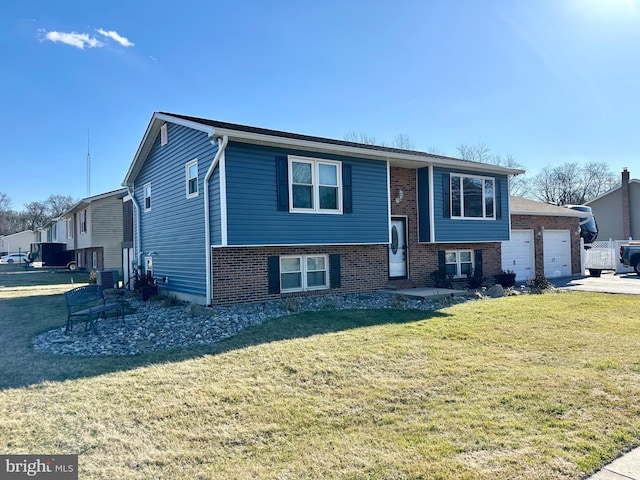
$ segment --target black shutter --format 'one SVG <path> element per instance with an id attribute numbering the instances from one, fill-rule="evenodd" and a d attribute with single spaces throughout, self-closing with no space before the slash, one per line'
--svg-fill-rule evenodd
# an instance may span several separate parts
<path id="1" fill-rule="evenodd" d="M 279 256 L 268 256 L 268 294 L 276 294 L 280 293 L 280 281 L 279 260 Z"/>
<path id="2" fill-rule="evenodd" d="M 443 174 L 442 179 L 442 183 L 443 189 L 442 193 L 443 199 L 443 218 L 450 218 L 450 175 L 446 174 Z"/>
<path id="3" fill-rule="evenodd" d="M 341 273 L 340 254 L 332 254 L 329 256 L 330 268 L 330 288 L 341 288 Z"/>
<path id="4" fill-rule="evenodd" d="M 343 164 L 342 167 L 343 198 L 343 213 L 353 213 L 352 204 L 352 165 Z"/>
<path id="5" fill-rule="evenodd" d="M 289 209 L 288 173 L 288 161 L 287 157 L 276 157 L 276 177 L 277 199 L 277 209 L 280 211 L 288 211 Z"/>
<path id="6" fill-rule="evenodd" d="M 446 266 L 445 255 L 445 251 L 438 251 L 438 269 L 439 273 L 442 277 L 443 279 L 446 275 Z"/>
<path id="7" fill-rule="evenodd" d="M 494 181 L 495 189 L 495 211 L 497 220 L 502 218 L 502 197 L 501 184 L 500 179 L 496 178 Z"/>
<path id="8" fill-rule="evenodd" d="M 474 251 L 475 259 L 474 277 L 479 278 L 483 277 L 483 269 L 482 250 L 476 250 Z"/>

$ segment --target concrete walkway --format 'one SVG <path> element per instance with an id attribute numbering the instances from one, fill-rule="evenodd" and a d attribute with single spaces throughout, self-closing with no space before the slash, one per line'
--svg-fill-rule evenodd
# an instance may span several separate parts
<path id="1" fill-rule="evenodd" d="M 589 480 L 640 480 L 640 448 L 637 448 L 617 459 L 592 476 L 587 479 Z"/>
<path id="2" fill-rule="evenodd" d="M 460 290 L 441 288 L 425 287 L 423 288 L 393 289 L 383 289 L 379 291 L 382 292 L 400 295 L 425 298 L 440 296 L 445 296 L 449 297 L 457 295 L 468 294 L 469 290 Z"/>

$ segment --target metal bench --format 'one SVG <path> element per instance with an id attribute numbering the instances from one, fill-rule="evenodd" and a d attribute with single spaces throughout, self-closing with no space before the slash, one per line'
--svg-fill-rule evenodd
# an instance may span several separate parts
<path id="1" fill-rule="evenodd" d="M 86 317 L 86 329 L 91 328 L 94 334 L 98 333 L 96 325 L 96 320 L 101 317 L 106 320 L 106 312 L 112 309 L 116 309 L 116 318 L 121 316 L 124 324 L 124 297 L 121 295 L 121 301 L 114 303 L 108 303 L 101 285 L 89 285 L 75 288 L 64 293 L 65 300 L 68 312 L 67 325 L 66 323 L 65 334 L 72 330 L 73 326 L 73 320 L 82 317 Z"/>

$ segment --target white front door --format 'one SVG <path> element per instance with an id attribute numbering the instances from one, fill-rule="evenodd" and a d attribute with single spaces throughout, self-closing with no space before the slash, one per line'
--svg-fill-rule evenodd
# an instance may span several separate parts
<path id="1" fill-rule="evenodd" d="M 390 278 L 407 278 L 407 263 L 406 258 L 407 254 L 406 237 L 406 219 L 402 218 L 395 218 L 391 220 L 391 242 L 389 246 L 389 274 Z"/>

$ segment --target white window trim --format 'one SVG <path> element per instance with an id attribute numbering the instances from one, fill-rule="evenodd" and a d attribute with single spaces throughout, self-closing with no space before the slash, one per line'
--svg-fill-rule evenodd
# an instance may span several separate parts
<path id="1" fill-rule="evenodd" d="M 342 181 L 342 162 L 306 157 L 288 156 L 288 184 L 290 212 L 295 213 L 332 214 L 343 214 Z M 313 208 L 295 208 L 293 201 L 293 170 L 292 165 L 294 162 L 299 163 L 307 163 L 312 165 L 312 182 Z M 319 186 L 319 164 L 324 164 L 331 165 L 336 167 L 337 183 L 337 209 L 320 209 Z"/>
<path id="2" fill-rule="evenodd" d="M 307 291 L 325 290 L 330 288 L 329 281 L 330 283 L 329 274 L 330 276 L 329 265 L 329 256 L 326 254 L 312 254 L 308 255 L 290 255 L 280 256 L 280 276 L 279 280 L 281 285 L 281 292 L 283 293 Z M 301 268 L 301 288 L 292 288 L 288 289 L 282 288 L 282 259 L 300 258 Z M 317 286 L 309 287 L 307 284 L 307 258 L 312 258 L 315 257 L 320 257 L 324 258 L 325 271 L 325 284 L 321 286 Z"/>
<path id="3" fill-rule="evenodd" d="M 87 213 L 87 209 L 85 209 L 80 212 L 79 217 L 79 225 L 80 235 L 85 234 L 88 232 Z"/>
<path id="4" fill-rule="evenodd" d="M 186 198 L 193 198 L 199 196 L 199 188 L 198 181 L 199 177 L 198 172 L 198 158 L 190 161 L 185 164 L 185 186 Z M 190 167 L 196 165 L 196 188 L 195 192 L 191 193 L 189 191 L 190 182 L 191 178 L 189 176 Z"/>
<path id="5" fill-rule="evenodd" d="M 496 181 L 495 177 L 491 177 L 479 175 L 456 173 L 449 173 L 449 196 L 450 216 L 452 219 L 473 220 L 496 220 Z M 464 216 L 464 189 L 463 191 L 464 178 L 477 178 L 482 180 L 482 203 L 483 217 L 468 217 Z M 453 189 L 451 185 L 452 177 L 456 177 L 454 176 L 460 177 L 460 216 L 455 216 L 453 213 Z M 485 180 L 490 180 L 493 184 L 493 216 L 486 216 L 485 189 Z"/>
<path id="6" fill-rule="evenodd" d="M 453 263 L 447 263 L 446 258 L 447 254 L 452 253 L 456 253 L 456 275 L 453 276 L 453 278 L 466 278 L 468 274 L 461 274 L 461 264 L 469 262 L 461 262 L 461 253 L 470 253 L 471 263 L 471 273 L 475 272 L 475 261 L 474 250 L 470 249 L 460 249 L 458 250 L 445 250 L 445 271 L 447 265 L 453 265 Z"/>
<path id="7" fill-rule="evenodd" d="M 151 210 L 153 205 L 152 202 L 152 194 L 151 183 L 148 183 L 143 186 L 143 201 L 144 211 L 147 212 Z M 149 207 L 147 209 L 147 203 L 146 199 L 148 198 L 150 199 L 149 203 Z M 147 189 L 149 189 L 149 195 L 147 198 Z"/>
<path id="8" fill-rule="evenodd" d="M 164 123 L 161 127 L 160 134 L 161 132 L 161 146 L 164 146 L 168 144 L 168 127 L 166 123 Z"/>
<path id="9" fill-rule="evenodd" d="M 74 235 L 73 228 L 74 227 L 72 218 L 71 220 L 70 218 L 66 219 L 67 239 L 71 239 L 75 238 L 72 236 Z"/>
<path id="10" fill-rule="evenodd" d="M 93 270 L 97 270 L 98 268 L 98 256 L 96 251 L 93 251 L 92 254 L 92 268 Z"/>

